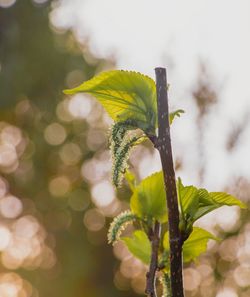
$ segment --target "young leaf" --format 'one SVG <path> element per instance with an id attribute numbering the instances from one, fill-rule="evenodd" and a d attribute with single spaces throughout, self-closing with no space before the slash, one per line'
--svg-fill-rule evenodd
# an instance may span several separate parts
<path id="1" fill-rule="evenodd" d="M 209 193 L 206 189 L 198 189 L 193 186 L 183 186 L 183 185 L 180 179 L 178 179 L 177 184 L 178 192 L 178 196 L 180 204 L 182 219 L 186 222 L 194 223 L 196 220 L 210 212 L 224 205 L 230 206 L 234 205 L 238 206 L 242 208 L 246 208 L 245 204 L 233 196 L 226 193 L 220 192 L 213 192 Z"/>
<path id="2" fill-rule="evenodd" d="M 221 205 L 234 206 L 232 205 L 238 206 L 241 208 L 247 208 L 245 204 L 233 196 L 224 192 L 210 192 L 209 195 L 214 202 Z"/>
<path id="3" fill-rule="evenodd" d="M 137 219 L 136 215 L 132 213 L 129 211 L 124 211 L 116 217 L 114 219 L 110 226 L 108 233 L 108 242 L 113 244 L 117 242 L 120 238 L 120 236 L 122 232 L 127 226 L 128 225 L 132 223 Z"/>
<path id="4" fill-rule="evenodd" d="M 124 176 L 127 181 L 131 191 L 133 192 L 135 189 L 137 182 L 135 176 L 131 171 L 127 170 L 126 171 Z"/>
<path id="5" fill-rule="evenodd" d="M 81 92 L 87 93 L 93 95 L 103 106 L 112 119 L 116 122 L 123 122 L 129 120 L 133 120 L 133 124 L 134 126 L 152 134 L 155 134 L 155 130 L 157 126 L 157 112 L 156 89 L 155 82 L 149 77 L 138 72 L 118 70 L 103 72 L 73 89 L 64 90 L 64 94 L 73 94 Z M 171 124 L 175 117 L 179 117 L 184 111 L 180 109 L 170 113 L 169 119 Z"/>
<path id="6" fill-rule="evenodd" d="M 184 218 L 184 220 L 187 220 L 193 218 L 194 214 L 197 212 L 199 205 L 199 200 L 197 196 L 198 190 L 196 187 L 192 186 L 186 186 L 184 187 L 182 183 L 180 177 L 177 182 L 178 196 L 181 207 L 182 215 Z"/>
<path id="7" fill-rule="evenodd" d="M 205 252 L 207 248 L 207 244 L 209 239 L 218 240 L 220 239 L 217 238 L 209 232 L 201 228 L 197 227 L 193 227 L 193 231 L 192 232 L 188 238 L 184 243 L 183 248 L 183 261 L 186 263 L 195 260 L 199 257 L 201 253 Z M 169 234 L 167 231 L 164 236 L 163 243 L 164 248 L 168 251 L 169 249 Z"/>
<path id="8" fill-rule="evenodd" d="M 180 117 L 182 113 L 185 113 L 185 111 L 181 109 L 179 109 L 175 111 L 170 113 L 169 116 L 169 120 L 170 126 L 175 118 L 176 117 Z"/>
<path id="9" fill-rule="evenodd" d="M 132 212 L 136 214 L 139 218 L 146 218 L 155 219 L 163 223 L 167 221 L 166 197 L 164 186 L 163 177 L 163 172 L 157 172 L 146 178 L 136 187 L 130 201 L 130 205 Z"/>
<path id="10" fill-rule="evenodd" d="M 242 202 L 233 196 L 229 194 L 222 192 L 212 192 L 208 193 L 205 189 L 200 189 L 199 192 L 199 208 L 194 217 L 194 221 L 205 215 L 210 212 L 222 206 L 238 206 L 241 208 L 246 208 L 246 205 Z"/>
<path id="11" fill-rule="evenodd" d="M 216 241 L 220 240 L 217 238 L 209 232 L 201 228 L 195 227 L 194 227 L 192 232 L 188 239 L 184 242 L 183 249 L 183 261 L 186 263 L 195 260 L 203 253 L 207 250 L 207 244 L 209 240 L 209 239 L 218 240 Z"/>
<path id="12" fill-rule="evenodd" d="M 151 245 L 149 240 L 145 232 L 140 230 L 136 230 L 133 234 L 133 236 L 131 237 L 123 237 L 122 239 L 128 248 L 131 253 L 137 258 L 141 260 L 144 263 L 149 265 L 151 253 Z"/>
<path id="13" fill-rule="evenodd" d="M 143 131 L 148 132 L 155 133 L 157 114 L 156 91 L 155 82 L 150 78 L 137 72 L 129 71 L 123 71 L 115 70 L 113 71 L 104 72 L 85 82 L 76 88 L 64 91 L 65 94 L 74 94 L 80 92 L 84 92 L 93 95 L 101 103 L 112 119 L 116 122 L 132 119 L 136 122 L 137 127 L 142 129 Z"/>

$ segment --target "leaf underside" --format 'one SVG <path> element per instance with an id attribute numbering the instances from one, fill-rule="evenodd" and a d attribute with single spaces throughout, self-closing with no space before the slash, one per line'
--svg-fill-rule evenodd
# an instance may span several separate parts
<path id="1" fill-rule="evenodd" d="M 81 92 L 93 95 L 102 105 L 112 119 L 116 122 L 123 122 L 128 120 L 133 122 L 133 126 L 142 130 L 147 133 L 154 135 L 157 127 L 157 110 L 156 87 L 154 80 L 149 77 L 138 72 L 119 70 L 114 70 L 112 71 L 102 72 L 93 78 L 83 83 L 76 88 L 64 90 L 64 94 L 75 94 Z M 179 117 L 185 111 L 179 109 L 169 114 L 170 125 L 172 123 L 175 117 Z"/>
<path id="2" fill-rule="evenodd" d="M 87 81 L 75 88 L 63 91 L 66 94 L 74 94 L 80 92 L 88 93 L 92 95 L 101 103 L 112 119 L 116 122 L 132 119 L 136 122 L 138 127 L 145 131 L 155 132 L 157 108 L 156 97 L 156 91 L 155 82 L 149 77 L 137 72 L 118 70 L 104 72 Z"/>

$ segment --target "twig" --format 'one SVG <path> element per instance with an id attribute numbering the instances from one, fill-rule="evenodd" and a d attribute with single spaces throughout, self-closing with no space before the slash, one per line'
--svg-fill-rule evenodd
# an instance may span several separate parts
<path id="1" fill-rule="evenodd" d="M 159 131 L 156 144 L 154 143 L 160 154 L 164 178 L 166 192 L 168 213 L 169 234 L 170 254 L 170 274 L 172 297 L 184 297 L 182 273 L 182 242 L 181 235 L 179 231 L 179 218 L 178 203 L 174 169 L 170 133 L 169 116 L 168 99 L 167 86 L 166 69 L 164 68 L 155 68 L 156 78 L 157 97 L 158 113 L 158 131 Z"/>
<path id="2" fill-rule="evenodd" d="M 158 267 L 158 252 L 160 237 L 161 227 L 160 223 L 156 220 L 153 232 L 149 236 L 151 243 L 152 250 L 151 255 L 151 259 L 149 269 L 146 276 L 147 278 L 146 288 L 145 292 L 148 296 L 153 297 L 157 297 L 156 290 L 155 281 L 156 283 L 156 274 Z"/>

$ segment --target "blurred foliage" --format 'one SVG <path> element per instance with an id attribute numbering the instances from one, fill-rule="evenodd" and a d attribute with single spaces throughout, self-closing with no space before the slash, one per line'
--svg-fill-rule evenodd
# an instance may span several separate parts
<path id="1" fill-rule="evenodd" d="M 81 98 L 67 99 L 62 93 L 62 89 L 73 87 L 100 71 L 113 66 L 113 61 L 105 61 L 92 57 L 85 44 L 77 43 L 72 32 L 55 30 L 49 21 L 52 1 L 41 1 L 21 0 L 5 8 L 0 8 L 0 172 L 1 189 L 0 216 L 0 232 L 4 241 L 0 247 L 2 260 L 0 266 L 0 282 L 4 285 L 0 296 L 14 296 L 68 297 L 125 296 L 129 293 L 118 292 L 113 282 L 114 259 L 111 248 L 107 246 L 105 220 L 103 212 L 97 209 L 91 201 L 91 177 L 95 176 L 95 182 L 107 177 L 108 169 L 95 175 L 92 160 L 97 160 L 100 164 L 107 155 L 107 129 L 101 108 L 88 100 L 85 109 L 82 105 L 82 114 L 76 104 Z M 88 112 L 92 114 L 92 120 L 99 123 L 93 129 L 93 123 L 87 122 L 84 118 Z M 11 285 L 19 283 L 19 289 L 10 293 Z M 13 270 L 16 274 L 6 273 Z M 83 178 L 83 173 L 90 178 Z M 69 107 L 74 111 L 69 113 Z"/>

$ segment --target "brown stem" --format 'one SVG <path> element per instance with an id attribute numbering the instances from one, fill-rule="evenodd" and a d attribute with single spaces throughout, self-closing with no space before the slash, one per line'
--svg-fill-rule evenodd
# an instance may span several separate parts
<path id="1" fill-rule="evenodd" d="M 157 297 L 156 290 L 155 281 L 156 283 L 156 274 L 158 267 L 158 253 L 160 238 L 161 227 L 160 223 L 156 220 L 155 225 L 152 234 L 149 234 L 149 238 L 151 242 L 152 251 L 151 254 L 151 259 L 150 263 L 149 270 L 146 277 L 147 277 L 146 288 L 145 292 L 148 296 L 153 297 Z"/>
<path id="2" fill-rule="evenodd" d="M 157 99 L 158 111 L 158 136 L 155 145 L 158 150 L 159 151 L 162 165 L 167 201 L 169 232 L 170 258 L 170 274 L 172 297 L 184 297 L 182 271 L 182 239 L 179 230 L 179 218 L 178 203 L 174 168 L 173 163 L 172 151 L 170 134 L 169 115 L 168 100 L 167 85 L 166 68 L 155 68 L 156 78 Z"/>

